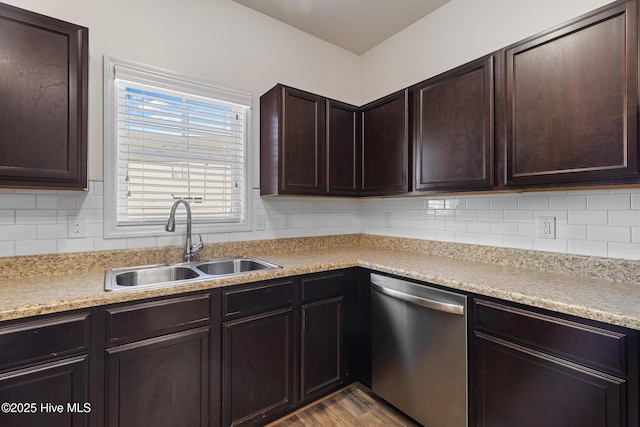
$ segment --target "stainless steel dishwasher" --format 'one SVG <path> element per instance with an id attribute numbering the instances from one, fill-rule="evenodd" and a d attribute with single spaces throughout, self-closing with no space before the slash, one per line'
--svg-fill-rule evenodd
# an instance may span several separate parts
<path id="1" fill-rule="evenodd" d="M 373 392 L 426 427 L 467 427 L 467 343 L 466 296 L 377 274 L 371 274 L 372 386 Z"/>

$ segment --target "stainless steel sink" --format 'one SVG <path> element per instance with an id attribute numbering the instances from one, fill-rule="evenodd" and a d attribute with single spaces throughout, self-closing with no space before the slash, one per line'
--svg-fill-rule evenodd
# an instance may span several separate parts
<path id="1" fill-rule="evenodd" d="M 259 259 L 244 257 L 220 258 L 188 263 L 152 265 L 110 269 L 105 273 L 105 290 L 110 291 L 132 290 L 136 289 L 167 286 L 197 281 L 210 280 L 218 278 L 251 273 L 257 271 L 263 271 L 282 267 Z"/>
<path id="2" fill-rule="evenodd" d="M 250 258 L 231 258 L 227 259 L 223 259 L 211 260 L 194 265 L 197 269 L 205 274 L 218 276 L 223 275 L 228 275 L 274 268 L 279 267 L 264 261 Z"/>

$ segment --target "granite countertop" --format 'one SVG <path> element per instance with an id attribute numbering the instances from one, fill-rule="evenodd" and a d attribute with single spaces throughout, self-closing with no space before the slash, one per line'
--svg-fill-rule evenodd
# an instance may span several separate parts
<path id="1" fill-rule="evenodd" d="M 288 252 L 274 253 L 248 252 L 244 253 L 279 265 L 282 269 L 252 273 L 245 275 L 145 290 L 110 292 L 104 291 L 104 271 L 79 272 L 31 277 L 0 278 L 0 321 L 69 310 L 187 292 L 328 270 L 358 266 L 445 286 L 450 288 L 506 300 L 640 330 L 640 283 L 593 278 L 558 272 L 549 272 L 538 269 L 495 264 L 395 249 L 355 245 L 350 246 L 306 249 L 297 248 Z"/>

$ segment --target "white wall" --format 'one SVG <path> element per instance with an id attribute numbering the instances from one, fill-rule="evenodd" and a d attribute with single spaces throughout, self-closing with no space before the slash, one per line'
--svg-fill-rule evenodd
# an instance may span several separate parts
<path id="1" fill-rule="evenodd" d="M 509 45 L 609 3 L 611 0 L 540 0 L 536 1 L 518 0 L 451 0 L 451 1 L 406 29 L 365 53 L 361 56 L 362 76 L 361 105 L 498 50 Z"/>
<path id="2" fill-rule="evenodd" d="M 462 64 L 606 3 L 602 0 L 525 1 L 521 0 L 454 0 L 398 35 L 359 57 L 307 35 L 228 0 L 186 0 L 181 2 L 165 0 L 5 0 L 14 5 L 90 27 L 90 161 L 90 192 L 0 190 L 0 256 L 6 256 L 173 245 L 181 245 L 183 237 L 179 232 L 155 238 L 102 239 L 102 55 L 105 54 L 252 90 L 256 118 L 259 96 L 278 82 L 355 104 L 362 104 Z M 606 190 L 371 200 L 292 198 L 260 198 L 258 189 L 252 190 L 253 214 L 265 216 L 265 231 L 204 235 L 205 242 L 342 234 L 358 232 L 622 258 L 640 259 L 640 190 Z M 539 215 L 552 215 L 557 217 L 558 239 L 542 241 L 536 237 L 536 222 Z M 67 215 L 79 215 L 87 221 L 87 239 L 67 239 Z M 217 38 L 231 41 L 227 48 L 211 48 L 211 41 Z M 257 155 L 258 120 L 254 120 L 253 156 Z M 391 212 L 390 227 L 385 226 L 385 214 Z M 134 23 L 143 29 L 127 29 Z M 257 168 L 254 164 L 254 180 L 257 184 Z"/>
<path id="3" fill-rule="evenodd" d="M 107 55 L 156 67 L 223 84 L 247 89 L 253 91 L 256 116 L 259 96 L 279 82 L 350 102 L 357 102 L 359 98 L 360 64 L 357 56 L 229 0 L 6 0 L 8 4 L 88 27 L 89 31 L 90 76 L 89 95 L 89 180 L 101 181 L 103 176 L 102 121 L 102 57 Z M 254 133 L 258 132 L 258 120 L 254 121 Z M 252 142 L 257 145 L 257 136 Z"/>

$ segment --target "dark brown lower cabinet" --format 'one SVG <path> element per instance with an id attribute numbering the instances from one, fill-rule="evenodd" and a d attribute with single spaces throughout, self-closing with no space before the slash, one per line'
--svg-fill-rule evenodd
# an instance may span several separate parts
<path id="1" fill-rule="evenodd" d="M 301 391 L 303 400 L 316 397 L 339 386 L 343 379 L 343 321 L 343 296 L 302 305 L 301 310 L 302 327 L 301 332 Z"/>
<path id="2" fill-rule="evenodd" d="M 293 306 L 281 309 L 223 322 L 222 341 L 222 426 L 238 426 L 259 425 L 264 421 L 293 407 L 294 403 L 295 366 L 294 353 L 294 313 Z"/>
<path id="3" fill-rule="evenodd" d="M 506 427 L 540 427 L 570 427 L 599 426 L 604 427 L 625 426 L 625 397 L 626 381 L 573 363 L 496 338 L 477 333 L 473 339 L 476 351 L 477 385 L 477 426 Z"/>
<path id="4" fill-rule="evenodd" d="M 0 402 L 3 406 L 0 412 L 0 426 L 39 427 L 43 426 L 54 427 L 76 427 L 88 425 L 89 415 L 92 409 L 89 399 L 88 382 L 88 355 L 81 355 L 61 360 L 37 365 L 0 374 Z"/>
<path id="5" fill-rule="evenodd" d="M 210 327 L 207 326 L 131 343 L 111 348 L 106 350 L 106 425 L 124 427 L 155 426 L 200 426 L 204 427 L 209 425 L 209 345 Z"/>
<path id="6" fill-rule="evenodd" d="M 474 328 L 472 336 L 471 380 L 473 425 L 485 427 L 584 427 L 638 427 L 638 331 L 581 319 L 489 301 L 475 299 L 473 308 Z"/>

